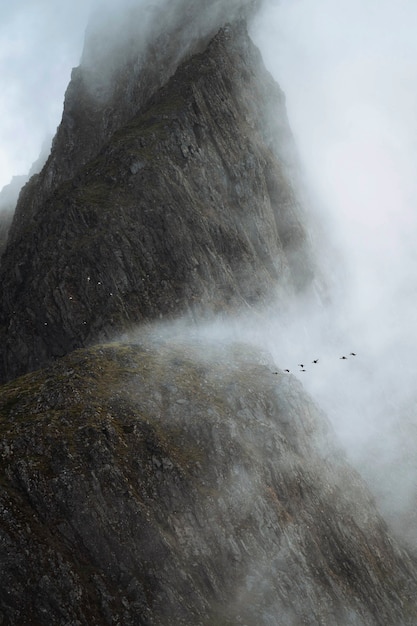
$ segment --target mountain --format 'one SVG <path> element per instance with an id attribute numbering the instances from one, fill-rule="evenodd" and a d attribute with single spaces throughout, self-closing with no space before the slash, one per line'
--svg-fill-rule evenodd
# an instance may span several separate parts
<path id="1" fill-rule="evenodd" d="M 315 250 L 315 226 L 298 194 L 296 152 L 287 119 L 284 95 L 266 70 L 245 26 L 259 2 L 193 2 L 178 0 L 172 4 L 128 2 L 124 13 L 105 7 L 90 24 L 81 64 L 71 75 L 61 123 L 44 167 L 27 182 L 20 193 L 0 265 L 0 564 L 0 624 L 184 626 L 360 626 L 413 625 L 417 623 L 417 562 L 393 536 L 362 479 L 349 465 L 326 418 L 294 377 L 283 372 L 257 346 L 226 338 L 225 319 L 236 321 L 249 312 L 262 325 L 264 309 L 288 310 L 296 299 L 306 303 L 324 288 Z"/>
<path id="2" fill-rule="evenodd" d="M 31 167 L 28 175 L 23 175 L 13 176 L 11 181 L 1 189 L 0 194 L 0 264 L 2 254 L 6 247 L 7 241 L 15 210 L 21 189 L 28 181 L 31 176 L 37 174 L 43 167 L 47 159 L 49 153 L 51 138 L 48 138 L 43 144 L 41 151 L 38 157 Z"/>
<path id="3" fill-rule="evenodd" d="M 75 117 L 65 114 L 50 157 L 43 171 L 26 185 L 21 194 L 0 269 L 0 294 L 1 378 L 5 380 L 41 366 L 71 350 L 110 337 L 144 321 L 187 314 L 194 318 L 270 303 L 280 293 L 285 298 L 312 283 L 314 274 L 311 248 L 302 220 L 302 211 L 286 172 L 287 167 L 273 145 L 287 146 L 291 138 L 286 118 L 283 94 L 262 65 L 261 56 L 248 37 L 244 22 L 221 28 L 204 50 L 181 63 L 172 77 L 126 123 L 113 133 L 96 155 L 85 163 L 84 144 L 91 149 L 89 134 L 77 143 L 82 160 L 72 179 L 52 185 L 51 171 L 62 163 L 57 156 L 67 146 L 61 135 Z M 66 101 L 84 102 L 77 79 L 69 87 Z M 279 120 L 273 124 L 272 109 Z M 62 166 L 69 176 L 65 158 Z"/>
<path id="4" fill-rule="evenodd" d="M 115 343 L 77 351 L 42 370 L 5 385 L 0 396 L 2 479 L 0 498 L 1 563 L 0 610 L 5 624 L 30 624 L 219 625 L 354 625 L 416 624 L 416 564 L 393 542 L 361 478 L 349 467 L 334 441 L 328 422 L 292 376 L 275 372 L 267 355 L 241 344 L 220 345 L 182 332 L 157 330 L 140 334 L 132 344 Z"/>

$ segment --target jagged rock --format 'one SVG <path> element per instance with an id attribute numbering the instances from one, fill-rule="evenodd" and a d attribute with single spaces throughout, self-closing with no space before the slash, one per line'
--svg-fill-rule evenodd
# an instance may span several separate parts
<path id="1" fill-rule="evenodd" d="M 288 141 L 289 133 L 283 95 L 264 67 L 258 51 L 249 39 L 243 22 L 222 28 L 203 52 L 193 55 L 129 122 L 116 131 L 94 159 L 85 164 L 71 180 L 59 186 L 40 208 L 30 203 L 49 166 L 26 186 L 21 198 L 0 273 L 0 299 L 1 379 L 10 378 L 100 339 L 112 337 L 135 324 L 161 317 L 189 314 L 193 318 L 267 303 L 278 293 L 287 296 L 311 283 L 315 268 L 302 221 L 302 214 L 282 162 L 272 147 Z M 277 125 L 271 121 L 271 110 L 278 119 Z"/>
<path id="2" fill-rule="evenodd" d="M 396 544 L 375 509 L 369 492 L 335 445 L 327 422 L 294 377 L 278 373 L 266 356 L 240 344 L 227 347 L 163 336 L 140 338 L 136 345 L 114 344 L 77 351 L 44 370 L 30 374 L 3 387 L 0 396 L 1 459 L 0 526 L 0 614 L 6 624 L 111 624 L 161 626 L 208 625 L 284 626 L 413 625 L 417 622 L 416 566 Z"/>

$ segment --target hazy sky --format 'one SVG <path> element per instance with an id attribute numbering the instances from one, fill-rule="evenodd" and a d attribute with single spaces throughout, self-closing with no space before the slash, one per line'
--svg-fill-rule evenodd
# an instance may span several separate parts
<path id="1" fill-rule="evenodd" d="M 268 66 L 286 93 L 289 116 L 309 182 L 316 195 L 331 241 L 342 257 L 344 273 L 335 275 L 334 305 L 326 310 L 301 309 L 284 330 L 280 324 L 276 325 L 274 351 L 278 363 L 284 368 L 286 362 L 327 412 L 350 455 L 365 474 L 394 524 L 398 525 L 402 515 L 410 521 L 409 536 L 415 545 L 417 530 L 414 505 L 417 492 L 417 463 L 415 459 L 417 436 L 417 245 L 417 2 L 410 0 L 267 0 L 254 33 Z M 307 363 L 306 372 L 301 374 L 295 364 Z M 356 351 L 358 355 L 345 361 L 339 357 Z M 315 365 L 310 362 L 319 357 L 319 362 Z"/>
<path id="2" fill-rule="evenodd" d="M 61 118 L 64 93 L 70 78 L 71 68 L 78 65 L 82 47 L 86 19 L 89 11 L 89 0 L 16 0 L 0 3 L 0 188 L 9 182 L 13 175 L 26 174 L 39 154 L 43 140 L 49 134 L 54 132 Z"/>

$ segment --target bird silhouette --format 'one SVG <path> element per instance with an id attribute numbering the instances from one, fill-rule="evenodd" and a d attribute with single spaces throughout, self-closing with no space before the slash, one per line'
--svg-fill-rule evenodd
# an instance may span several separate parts
<path id="1" fill-rule="evenodd" d="M 288 373 L 290 373 L 290 370 L 288 369 L 283 370 Z"/>
<path id="2" fill-rule="evenodd" d="M 304 368 L 304 364 L 299 364 L 297 365 L 301 368 Z"/>
<path id="3" fill-rule="evenodd" d="M 303 372 L 307 371 L 304 369 L 299 370 L 302 372 Z"/>
<path id="4" fill-rule="evenodd" d="M 356 356 L 356 353 L 352 352 L 349 354 L 352 356 Z"/>
<path id="5" fill-rule="evenodd" d="M 317 364 L 319 360 L 320 359 L 316 359 L 312 361 L 312 363 Z"/>
<path id="6" fill-rule="evenodd" d="M 340 360 L 347 360 L 347 357 L 346 356 L 342 356 L 341 358 L 340 356 Z"/>

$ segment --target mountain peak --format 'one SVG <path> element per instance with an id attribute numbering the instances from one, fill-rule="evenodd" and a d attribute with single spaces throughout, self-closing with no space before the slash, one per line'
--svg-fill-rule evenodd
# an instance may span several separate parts
<path id="1" fill-rule="evenodd" d="M 193 319 L 268 304 L 278 294 L 289 294 L 308 285 L 313 278 L 312 260 L 302 221 L 302 213 L 284 165 L 273 145 L 286 144 L 290 136 L 282 93 L 263 66 L 260 54 L 250 39 L 242 21 L 221 28 L 202 51 L 189 56 L 166 82 L 149 97 L 126 122 L 122 122 L 92 158 L 85 160 L 94 143 L 97 116 L 90 117 L 88 103 L 79 119 L 70 110 L 73 97 L 79 111 L 86 91 L 73 79 L 71 89 L 79 92 L 67 100 L 67 105 L 50 159 L 37 179 L 30 182 L 21 197 L 1 267 L 3 308 L 1 319 L 4 369 L 6 378 L 38 367 L 71 350 L 124 331 L 148 320 L 187 314 Z M 51 166 L 74 171 L 72 178 L 51 189 Z M 60 161 L 64 135 L 68 137 L 71 129 L 71 146 Z M 78 166 L 68 165 L 80 154 Z M 119 108 L 112 109 L 117 118 Z"/>

